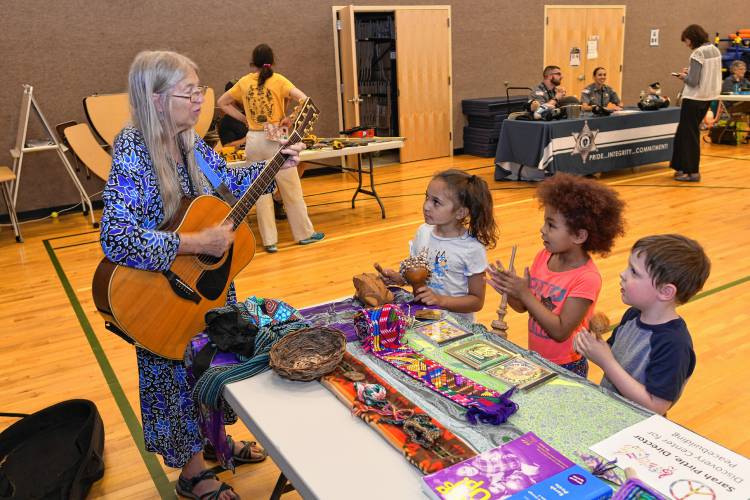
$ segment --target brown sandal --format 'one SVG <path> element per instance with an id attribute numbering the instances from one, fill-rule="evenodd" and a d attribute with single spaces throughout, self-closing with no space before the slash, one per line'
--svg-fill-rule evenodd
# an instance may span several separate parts
<path id="1" fill-rule="evenodd" d="M 175 489 L 176 495 L 195 500 L 217 500 L 223 491 L 231 491 L 236 499 L 240 498 L 234 491 L 232 487 L 221 481 L 218 488 L 212 491 L 203 494 L 199 496 L 193 492 L 194 488 L 201 482 L 207 480 L 218 480 L 218 478 L 212 470 L 205 470 L 191 478 L 185 478 L 180 474 Z"/>
<path id="2" fill-rule="evenodd" d="M 267 457 L 267 452 L 254 441 L 239 441 L 242 446 L 239 451 L 235 451 L 235 442 L 231 436 L 227 436 L 227 441 L 233 452 L 233 461 L 238 464 L 257 463 L 264 461 Z M 216 452 L 213 446 L 208 442 L 204 447 L 203 455 L 205 460 L 216 461 L 217 459 Z"/>

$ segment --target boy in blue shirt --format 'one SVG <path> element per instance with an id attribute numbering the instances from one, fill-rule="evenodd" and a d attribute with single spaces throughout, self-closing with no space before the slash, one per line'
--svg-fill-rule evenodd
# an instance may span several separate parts
<path id="1" fill-rule="evenodd" d="M 710 261 L 698 242 L 680 235 L 670 234 L 645 237 L 637 241 L 632 248 L 627 269 L 620 274 L 622 301 L 631 306 L 625 313 L 620 323 L 606 342 L 585 331 L 580 332 L 573 344 L 578 352 L 603 369 L 604 374 L 601 385 L 659 414 L 664 414 L 679 398 L 688 379 L 694 371 L 696 359 L 690 334 L 684 321 L 676 312 L 676 306 L 685 303 L 702 288 L 710 272 Z"/>

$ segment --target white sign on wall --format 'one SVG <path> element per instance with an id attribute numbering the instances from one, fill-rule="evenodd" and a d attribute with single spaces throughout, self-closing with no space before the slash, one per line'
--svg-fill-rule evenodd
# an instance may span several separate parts
<path id="1" fill-rule="evenodd" d="M 655 47 L 655 46 L 659 46 L 659 29 L 651 29 L 650 34 L 650 46 Z"/>

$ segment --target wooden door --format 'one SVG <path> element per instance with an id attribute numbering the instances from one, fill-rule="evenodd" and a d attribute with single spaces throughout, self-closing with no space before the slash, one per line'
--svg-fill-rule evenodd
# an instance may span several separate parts
<path id="1" fill-rule="evenodd" d="M 562 85 L 569 95 L 580 97 L 582 89 L 593 81 L 592 71 L 599 66 L 606 68 L 608 73 L 607 83 L 622 95 L 622 76 L 624 49 L 625 6 L 545 6 L 545 29 L 544 66 L 556 65 L 561 68 L 563 75 Z M 571 52 L 578 48 L 578 64 L 573 64 Z M 539 80 L 543 77 L 540 71 Z"/>
<path id="2" fill-rule="evenodd" d="M 403 9 L 399 8 L 395 13 L 396 29 L 399 135 L 407 138 L 401 152 L 401 163 L 406 162 L 452 155 L 452 134 L 451 75 L 450 52 L 451 46 L 449 9 Z"/>
<path id="3" fill-rule="evenodd" d="M 342 7 L 338 12 L 338 22 L 340 27 L 337 31 L 340 57 L 341 79 L 341 106 L 343 117 L 343 129 L 348 129 L 360 125 L 359 103 L 362 101 L 359 95 L 356 60 L 356 53 L 354 19 L 354 6 Z"/>

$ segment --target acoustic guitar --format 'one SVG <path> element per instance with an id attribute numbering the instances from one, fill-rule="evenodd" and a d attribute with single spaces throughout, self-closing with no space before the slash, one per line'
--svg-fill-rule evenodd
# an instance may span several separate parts
<path id="1" fill-rule="evenodd" d="M 206 195 L 184 200 L 166 230 L 181 232 L 195 232 L 227 222 L 231 223 L 235 234 L 234 241 L 225 254 L 218 258 L 206 255 L 178 255 L 169 270 L 159 272 L 142 270 L 116 264 L 104 257 L 93 276 L 92 293 L 97 310 L 103 316 L 108 329 L 128 338 L 149 351 L 163 357 L 177 360 L 182 359 L 187 344 L 191 338 L 205 328 L 204 316 L 208 310 L 225 305 L 227 291 L 233 279 L 253 258 L 255 251 L 255 240 L 244 218 L 260 196 L 264 194 L 287 157 L 281 153 L 281 147 L 233 207 L 214 196 Z M 299 104 L 291 130 L 288 144 L 298 143 L 310 131 L 320 111 L 308 97 Z"/>

